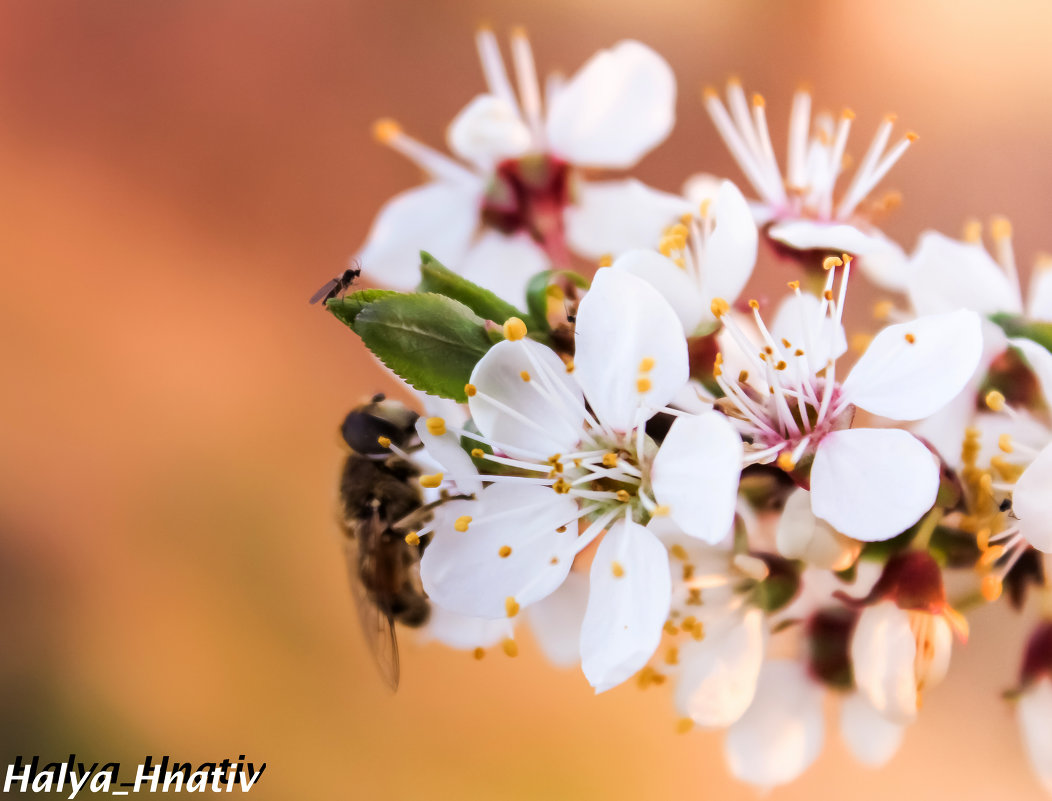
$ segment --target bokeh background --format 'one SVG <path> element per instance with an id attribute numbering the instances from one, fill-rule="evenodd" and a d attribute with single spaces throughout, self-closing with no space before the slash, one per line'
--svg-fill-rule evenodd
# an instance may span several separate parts
<path id="1" fill-rule="evenodd" d="M 1052 6 L 1044 2 L 813 0 L 809 2 L 568 0 L 493 2 L 162 0 L 156 2 L 17 0 L 0 5 L 0 351 L 4 380 L 0 406 L 0 754 L 78 755 L 132 766 L 148 753 L 201 763 L 244 754 L 268 767 L 254 794 L 258 799 L 752 798 L 725 772 L 718 734 L 676 735 L 669 692 L 625 687 L 595 698 L 580 674 L 549 669 L 531 642 L 515 660 L 493 655 L 482 661 L 403 637 L 403 684 L 396 697 L 383 691 L 356 627 L 333 512 L 340 452 L 333 429 L 350 404 L 391 384 L 348 333 L 305 300 L 359 245 L 380 202 L 418 180 L 414 168 L 370 140 L 370 122 L 391 115 L 428 142 L 441 143 L 445 125 L 482 84 L 471 37 L 478 23 L 528 26 L 541 69 L 574 70 L 596 49 L 631 35 L 666 55 L 680 79 L 679 123 L 669 142 L 640 165 L 637 175 L 670 191 L 698 168 L 739 178 L 696 99 L 699 86 L 736 73 L 767 97 L 775 137 L 782 140 L 791 91 L 801 78 L 813 83 L 819 104 L 858 112 L 854 152 L 887 110 L 922 135 L 889 181 L 907 201 L 886 228 L 909 247 L 926 226 L 956 234 L 966 216 L 1009 215 L 1024 264 L 1042 247 L 1050 247 L 1052 86 L 1046 65 Z M 972 637 L 889 768 L 873 773 L 852 763 L 833 726 L 817 766 L 774 798 L 883 798 L 895 791 L 964 799 L 1041 797 L 1023 761 L 1011 711 L 997 696 L 1014 678 L 1024 626 L 1009 615 L 986 609 L 976 616 Z"/>

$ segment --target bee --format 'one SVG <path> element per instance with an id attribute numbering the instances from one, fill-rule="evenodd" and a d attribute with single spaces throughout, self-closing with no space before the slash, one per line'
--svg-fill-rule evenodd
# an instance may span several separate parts
<path id="1" fill-rule="evenodd" d="M 419 577 L 419 562 L 424 543 L 410 545 L 405 536 L 430 519 L 434 505 L 425 505 L 418 480 L 421 471 L 407 456 L 421 445 L 414 426 L 419 415 L 404 406 L 378 395 L 352 410 L 341 424 L 341 435 L 351 450 L 344 464 L 340 480 L 339 495 L 348 571 L 362 629 L 382 676 L 393 691 L 399 682 L 399 659 L 394 623 L 420 627 L 429 619 L 430 606 Z"/>
<path id="2" fill-rule="evenodd" d="M 329 280 L 312 295 L 308 302 L 312 305 L 322 302 L 326 302 L 347 291 L 361 273 L 361 264 L 356 260 L 352 260 L 350 266 L 334 278 Z"/>

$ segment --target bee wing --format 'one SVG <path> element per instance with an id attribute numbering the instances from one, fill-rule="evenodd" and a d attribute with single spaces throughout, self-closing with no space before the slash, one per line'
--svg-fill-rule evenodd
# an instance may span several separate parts
<path id="1" fill-rule="evenodd" d="M 312 295 L 309 302 L 312 305 L 316 304 L 324 298 L 340 284 L 337 279 L 331 279 L 327 282 Z"/>
<path id="2" fill-rule="evenodd" d="M 377 666 L 383 678 L 392 691 L 397 690 L 400 674 L 400 664 L 393 618 L 381 610 L 370 598 L 361 577 L 362 570 L 375 571 L 378 567 L 374 564 L 362 564 L 362 559 L 374 562 L 377 557 L 376 543 L 382 532 L 378 520 L 373 524 L 362 525 L 359 535 L 364 541 L 360 543 L 351 538 L 345 539 L 345 551 L 349 580 L 362 631 Z"/>

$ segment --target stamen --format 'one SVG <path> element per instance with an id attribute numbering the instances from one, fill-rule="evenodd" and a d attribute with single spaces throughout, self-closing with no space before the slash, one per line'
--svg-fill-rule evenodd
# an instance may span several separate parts
<path id="1" fill-rule="evenodd" d="M 530 375 L 528 371 L 524 370 L 520 372 L 520 377 L 522 381 L 526 382 L 530 382 Z"/>
<path id="2" fill-rule="evenodd" d="M 384 448 L 388 448 L 391 446 L 392 442 L 390 438 L 385 436 L 380 435 L 377 439 L 379 445 Z"/>
<path id="3" fill-rule="evenodd" d="M 472 521 L 472 517 L 468 515 L 464 515 L 457 518 L 454 523 L 454 530 L 462 533 L 468 531 L 469 526 Z"/>
<path id="4" fill-rule="evenodd" d="M 474 659 L 478 660 L 482 660 L 486 653 L 484 648 L 480 647 L 476 647 L 473 652 Z"/>
<path id="5" fill-rule="evenodd" d="M 473 384 L 469 383 L 465 385 L 464 390 L 466 395 L 469 397 L 475 396 L 477 392 L 477 388 Z"/>
<path id="6" fill-rule="evenodd" d="M 511 36 L 511 45 L 514 68 L 518 84 L 519 95 L 527 121 L 533 133 L 536 147 L 540 150 L 544 145 L 544 128 L 541 96 L 535 63 L 528 37 L 524 29 L 520 27 L 513 29 Z"/>
<path id="7" fill-rule="evenodd" d="M 418 546 L 420 543 L 420 538 L 417 532 L 409 532 L 404 538 L 406 543 L 412 546 Z"/>
<path id="8" fill-rule="evenodd" d="M 520 318 L 514 317 L 510 317 L 503 325 L 503 334 L 506 340 L 517 341 L 523 339 L 527 333 L 527 328 L 524 322 Z"/>
<path id="9" fill-rule="evenodd" d="M 425 424 L 428 432 L 434 436 L 443 436 L 446 432 L 446 428 L 444 419 L 440 417 L 428 417 Z"/>
<path id="10" fill-rule="evenodd" d="M 436 488 L 441 485 L 444 478 L 444 474 L 441 472 L 429 475 L 423 475 L 418 479 L 422 487 L 430 489 Z"/>
<path id="11" fill-rule="evenodd" d="M 389 119 L 383 119 L 376 122 L 373 127 L 374 137 L 380 142 L 392 148 L 437 178 L 441 178 L 460 183 L 477 181 L 475 174 L 456 161 L 442 153 L 405 134 L 398 123 Z"/>
<path id="12" fill-rule="evenodd" d="M 516 616 L 520 610 L 520 606 L 514 597 L 508 596 L 505 601 L 505 606 L 507 617 L 512 618 Z"/>
<path id="13" fill-rule="evenodd" d="M 517 657 L 518 653 L 518 646 L 515 640 L 507 637 L 502 643 L 502 650 L 504 651 L 505 655 L 512 658 Z"/>
<path id="14" fill-rule="evenodd" d="M 615 578 L 620 578 L 624 576 L 625 571 L 623 566 L 619 562 L 613 561 L 611 567 L 612 573 Z"/>
<path id="15" fill-rule="evenodd" d="M 492 30 L 487 27 L 479 28 L 476 39 L 477 46 L 484 75 L 490 93 L 507 102 L 510 107 L 518 113 L 519 107 L 500 52 L 499 46 Z"/>
<path id="16" fill-rule="evenodd" d="M 502 558 L 506 558 L 511 555 L 512 551 L 511 547 L 507 545 L 504 545 L 499 548 L 498 555 Z"/>

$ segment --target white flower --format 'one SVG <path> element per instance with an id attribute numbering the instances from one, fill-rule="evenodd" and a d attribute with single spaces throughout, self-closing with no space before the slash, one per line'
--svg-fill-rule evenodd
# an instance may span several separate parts
<path id="1" fill-rule="evenodd" d="M 851 752 L 859 761 L 868 766 L 879 767 L 887 763 L 897 752 L 905 735 L 906 726 L 890 721 L 871 704 L 863 693 L 853 692 L 843 698 L 840 708 L 840 729 L 842 738 Z"/>
<path id="2" fill-rule="evenodd" d="M 733 519 L 743 445 L 725 418 L 716 412 L 678 417 L 659 448 L 645 433 L 645 422 L 674 396 L 687 381 L 687 351 L 681 327 L 665 300 L 648 283 L 621 271 L 601 269 L 577 313 L 575 362 L 571 373 L 551 350 L 523 336 L 525 331 L 506 325 L 509 339 L 494 346 L 476 366 L 468 389 L 470 411 L 480 434 L 456 430 L 492 448 L 492 455 L 477 449 L 475 455 L 514 475 L 482 475 L 489 484 L 478 496 L 444 517 L 457 523 L 439 528 L 421 563 L 424 588 L 440 604 L 464 614 L 492 617 L 511 616 L 555 590 L 565 579 L 575 555 L 608 528 L 592 563 L 589 599 L 581 636 L 582 668 L 597 691 L 617 685 L 644 665 L 658 644 L 670 604 L 668 553 L 656 536 L 639 522 L 667 514 L 689 535 L 714 543 L 726 535 Z M 577 526 L 580 518 L 589 521 L 582 532 Z"/>
<path id="3" fill-rule="evenodd" d="M 895 117 L 889 114 L 879 126 L 847 189 L 835 203 L 833 190 L 845 164 L 845 151 L 854 113 L 845 108 L 836 123 L 830 114 L 818 114 L 811 130 L 811 95 L 802 88 L 795 93 L 789 122 L 787 168 L 783 178 L 768 130 L 764 98 L 754 94 L 751 107 L 739 82 L 732 79 L 727 88 L 729 111 L 713 88 L 706 89 L 703 101 L 720 135 L 760 199 L 755 211 L 758 223 L 769 226 L 766 233 L 773 240 L 793 250 L 846 252 L 859 257 L 861 266 L 873 280 L 891 288 L 900 288 L 904 275 L 905 256 L 899 247 L 871 225 L 859 206 L 918 137 L 910 131 L 888 151 L 888 145 Z M 884 207 L 892 205 L 890 197 L 883 202 Z"/>
<path id="4" fill-rule="evenodd" d="M 1026 751 L 1031 767 L 1045 789 L 1052 794 L 1052 677 L 1047 676 L 1035 682 L 1021 694 L 1018 700 L 1018 720 Z"/>
<path id="5" fill-rule="evenodd" d="M 856 561 L 861 551 L 861 543 L 844 536 L 813 514 L 809 491 L 797 488 L 787 499 L 776 529 L 776 544 L 778 552 L 786 558 L 803 560 L 813 567 L 830 571 L 841 571 L 850 568 Z"/>
<path id="6" fill-rule="evenodd" d="M 378 139 L 417 163 L 431 177 L 426 185 L 400 193 L 382 208 L 358 257 L 369 273 L 384 285 L 407 290 L 417 284 L 418 251 L 427 250 L 446 265 L 513 302 L 522 303 L 527 279 L 552 264 L 567 266 L 568 246 L 588 258 L 654 243 L 666 225 L 688 209 L 683 200 L 628 179 L 590 182 L 579 177 L 579 168 L 629 168 L 668 136 L 674 122 L 675 80 L 666 62 L 648 47 L 629 39 L 595 55 L 566 83 L 550 82 L 544 104 L 526 34 L 517 30 L 510 39 L 517 91 L 506 69 L 494 33 L 482 29 L 477 40 L 488 91 L 474 98 L 449 126 L 448 143 L 459 162 L 408 136 L 391 120 L 380 121 L 374 130 Z"/>
<path id="7" fill-rule="evenodd" d="M 692 216 L 671 226 L 660 242 L 659 251 L 639 249 L 628 251 L 614 261 L 612 267 L 640 276 L 656 287 L 675 310 L 688 336 L 715 324 L 711 309 L 712 298 L 721 297 L 731 302 L 738 297 L 751 275 L 756 259 L 758 233 L 748 206 L 740 191 L 730 181 L 722 181 L 713 201 L 700 204 L 700 219 Z"/>
<path id="8" fill-rule="evenodd" d="M 892 600 L 884 600 L 865 608 L 861 614 L 851 643 L 851 654 L 856 684 L 859 691 L 874 709 L 893 723 L 902 725 L 912 722 L 916 716 L 922 691 L 939 683 L 948 671 L 952 644 L 952 631 L 945 617 L 924 611 L 902 609 Z"/>
<path id="9" fill-rule="evenodd" d="M 917 521 L 934 503 L 940 481 L 938 459 L 910 433 L 899 429 L 850 428 L 855 406 L 894 420 L 917 420 L 932 414 L 957 395 L 973 373 L 983 346 L 977 314 L 964 310 L 925 317 L 885 328 L 874 339 L 842 384 L 836 377 L 836 361 L 844 349 L 841 321 L 851 260 L 844 262 L 838 297 L 834 298 L 834 276 L 841 259 L 826 259 L 829 274 L 822 300 L 801 294 L 797 282 L 791 284 L 795 293 L 779 313 L 779 320 L 797 320 L 795 333 L 770 332 L 760 317 L 756 301 L 750 302 L 763 343 L 755 346 L 727 313 L 727 304 L 717 299 L 713 304 L 750 367 L 735 378 L 726 376 L 718 359 L 715 378 L 725 395 L 719 402 L 746 440 L 746 462 L 775 463 L 788 471 L 809 467 L 812 512 L 843 534 L 861 541 L 880 541 L 895 536 Z"/>
<path id="10" fill-rule="evenodd" d="M 763 664 L 753 702 L 743 716 L 728 729 L 724 744 L 725 756 L 732 774 L 739 779 L 766 789 L 791 782 L 803 773 L 819 756 L 824 741 L 823 693 L 820 686 L 809 678 L 803 665 L 794 661 L 771 660 Z"/>

